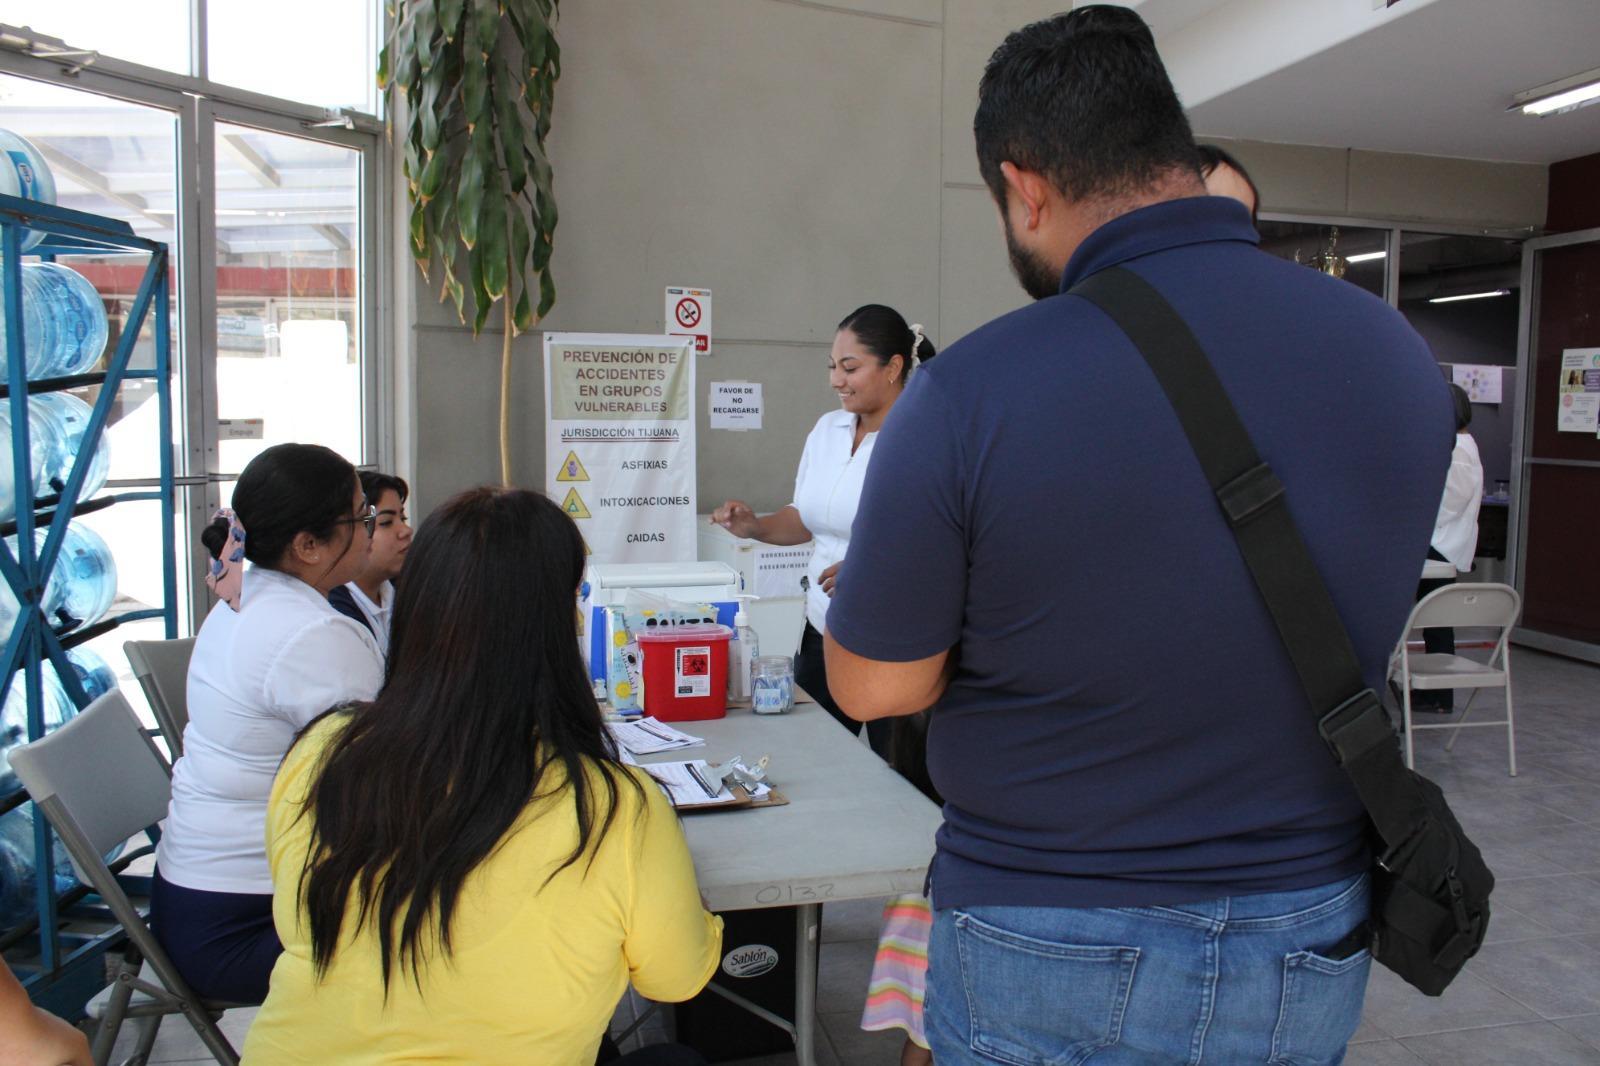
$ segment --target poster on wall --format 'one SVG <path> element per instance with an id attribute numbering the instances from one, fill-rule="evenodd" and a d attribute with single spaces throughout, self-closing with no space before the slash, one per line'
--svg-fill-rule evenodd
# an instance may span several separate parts
<path id="1" fill-rule="evenodd" d="M 1600 436 L 1600 347 L 1563 349 L 1559 380 L 1558 432 L 1581 432 Z"/>
<path id="2" fill-rule="evenodd" d="M 665 288 L 665 330 L 668 335 L 692 338 L 697 354 L 706 355 L 711 354 L 712 322 L 712 291 L 705 288 L 670 286 Z"/>
<path id="3" fill-rule="evenodd" d="M 734 431 L 761 430 L 763 420 L 763 387 L 761 383 L 743 382 L 712 382 L 710 386 L 709 405 L 709 425 L 711 429 L 721 429 Z"/>
<path id="4" fill-rule="evenodd" d="M 1498 404 L 1502 402 L 1502 367 L 1495 365 L 1453 364 L 1452 369 L 1452 382 L 1465 390 L 1473 403 L 1486 404 Z"/>
<path id="5" fill-rule="evenodd" d="M 545 335 L 547 493 L 575 520 L 585 539 L 591 563 L 686 562 L 697 558 L 695 365 L 693 339 L 661 335 L 554 333 Z"/>

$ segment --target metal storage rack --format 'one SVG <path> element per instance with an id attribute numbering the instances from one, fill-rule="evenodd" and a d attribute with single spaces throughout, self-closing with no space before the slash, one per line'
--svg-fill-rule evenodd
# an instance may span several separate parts
<path id="1" fill-rule="evenodd" d="M 0 272 L 5 310 L 8 378 L 0 388 L 0 401 L 10 402 L 17 520 L 0 525 L 0 538 L 16 532 L 16 555 L 0 540 L 0 575 L 20 605 L 17 619 L 10 633 L 1 633 L 0 680 L 26 686 L 28 740 L 44 735 L 43 662 L 51 661 L 70 699 L 80 709 L 88 702 L 65 650 L 136 620 L 161 618 L 167 639 L 177 637 L 177 607 L 171 390 L 169 253 L 166 244 L 138 237 L 126 222 L 0 194 Z M 50 261 L 61 255 L 148 255 L 148 263 L 106 371 L 29 382 L 26 377 L 21 274 L 23 238 L 30 232 L 44 233 L 43 242 L 25 254 Z M 87 627 L 53 623 L 39 607 L 71 517 L 134 501 L 160 501 L 162 605 L 121 611 Z M 99 961 L 121 932 L 94 921 L 96 898 L 82 885 L 60 896 L 55 891 L 53 837 L 44 817 L 34 820 L 37 918 L 0 933 L 0 951 L 37 941 L 37 971 L 24 979 L 34 1000 L 69 1015 L 80 1011 L 88 992 L 104 983 Z M 81 499 L 84 480 L 124 382 L 140 379 L 154 381 L 159 423 L 159 474 L 155 488 Z M 80 451 L 65 483 L 54 496 L 35 497 L 29 443 L 28 395 L 102 384 Z M 154 369 L 130 369 L 133 351 L 153 307 Z M 120 871 L 150 851 L 143 847 L 120 857 L 112 868 Z M 28 801 L 24 791 L 0 799 L 0 814 Z M 83 917 L 82 930 L 63 930 L 64 916 Z M 45 543 L 36 550 L 35 529 L 47 527 Z"/>

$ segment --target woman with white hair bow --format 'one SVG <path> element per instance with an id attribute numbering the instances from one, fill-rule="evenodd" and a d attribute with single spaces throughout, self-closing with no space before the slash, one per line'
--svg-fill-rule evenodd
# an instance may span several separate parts
<path id="1" fill-rule="evenodd" d="M 877 432 L 918 365 L 937 354 L 919 324 L 909 324 L 895 309 L 871 303 L 852 312 L 839 325 L 828 358 L 829 384 L 840 400 L 840 409 L 823 415 L 808 436 L 796 478 L 793 502 L 773 513 L 759 516 L 742 500 L 728 500 L 713 512 L 712 521 L 738 536 L 776 545 L 815 543 L 806 581 L 806 624 L 795 666 L 796 681 L 843 725 L 858 735 L 862 724 L 841 713 L 828 691 L 821 636 L 837 575 L 847 552 L 850 533 Z M 886 760 L 891 752 L 888 719 L 867 724 L 871 747 Z"/>

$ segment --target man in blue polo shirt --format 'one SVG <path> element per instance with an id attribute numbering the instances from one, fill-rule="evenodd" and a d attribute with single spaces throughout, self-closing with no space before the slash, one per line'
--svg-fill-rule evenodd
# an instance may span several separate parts
<path id="1" fill-rule="evenodd" d="M 827 627 L 829 684 L 845 712 L 864 720 L 931 710 L 928 769 L 946 804 L 931 876 L 935 917 L 926 1019 L 937 1063 L 1147 1063 L 1338 1062 L 1359 1019 L 1371 957 L 1332 951 L 1369 910 L 1363 810 L 1319 738 L 1296 675 L 1184 433 L 1142 356 L 1102 312 L 1066 290 L 1094 272 L 1120 265 L 1154 284 L 1193 329 L 1262 455 L 1286 485 L 1287 502 L 1351 635 L 1369 685 L 1378 690 L 1425 559 L 1454 429 L 1446 385 L 1424 344 L 1396 312 L 1357 287 L 1260 252 L 1248 212 L 1235 200 L 1205 196 L 1189 127 L 1144 23 L 1128 9 L 1091 6 L 1021 29 L 1005 40 L 986 67 L 975 124 L 980 168 L 998 206 L 1016 274 L 1037 302 L 974 331 L 914 377 L 879 438 Z"/>

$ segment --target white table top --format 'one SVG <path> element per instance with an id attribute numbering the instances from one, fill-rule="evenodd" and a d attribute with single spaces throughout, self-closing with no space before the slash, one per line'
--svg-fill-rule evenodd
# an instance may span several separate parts
<path id="1" fill-rule="evenodd" d="M 704 759 L 715 764 L 738 754 L 749 764 L 770 753 L 769 780 L 790 801 L 788 806 L 688 812 L 682 818 L 701 889 L 712 911 L 725 911 L 864 898 L 921 891 L 941 817 L 939 809 L 815 704 L 801 704 L 790 714 L 763 716 L 731 707 L 725 719 L 672 723 L 679 729 L 706 740 L 705 746 L 645 757 L 642 763 Z"/>

